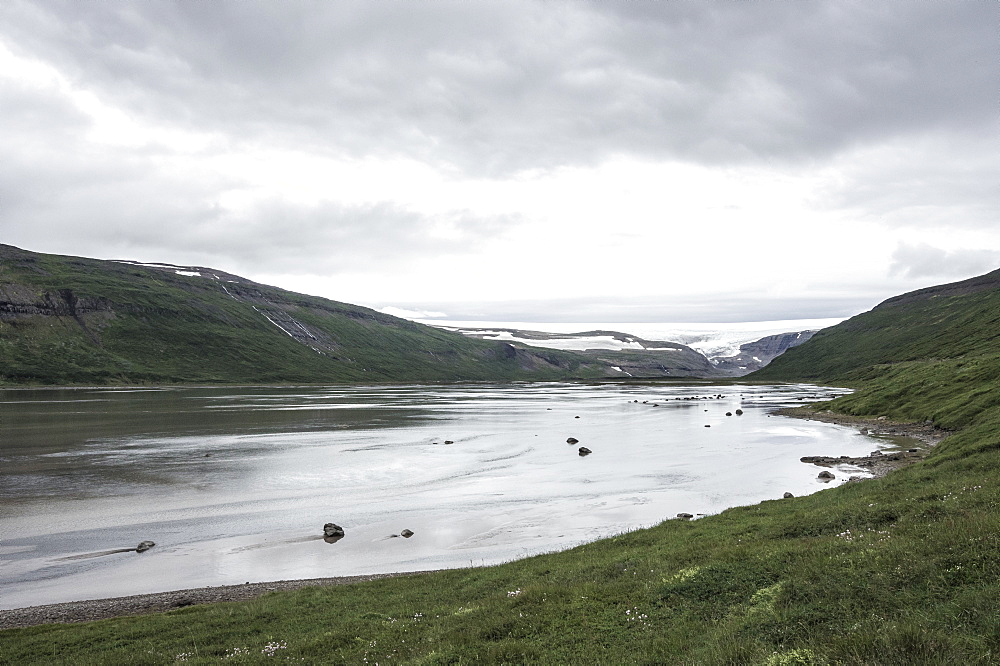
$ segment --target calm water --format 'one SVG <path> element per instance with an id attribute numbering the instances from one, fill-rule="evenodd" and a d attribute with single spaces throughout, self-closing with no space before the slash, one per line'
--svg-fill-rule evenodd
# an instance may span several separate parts
<path id="1" fill-rule="evenodd" d="M 830 390 L 807 386 L 630 386 L 563 384 L 364 387 L 0 390 L 0 608 L 223 584 L 492 564 L 574 545 L 661 521 L 680 512 L 711 514 L 732 506 L 823 489 L 816 467 L 798 462 L 802 455 L 855 455 L 870 452 L 879 442 L 842 427 L 768 415 L 776 407 L 831 396 Z M 327 521 L 344 526 L 347 537 L 332 545 L 319 538 Z M 106 551 L 134 547 L 144 539 L 157 543 L 146 553 Z M 415 532 L 411 539 L 391 537 L 405 528 Z M 725 399 L 687 400 L 678 398 L 719 395 Z M 594 453 L 580 458 L 577 447 L 586 445 Z M 725 417 L 741 407 L 745 415 Z"/>

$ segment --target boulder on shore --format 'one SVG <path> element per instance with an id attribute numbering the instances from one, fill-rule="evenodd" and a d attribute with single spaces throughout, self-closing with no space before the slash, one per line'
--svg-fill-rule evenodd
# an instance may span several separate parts
<path id="1" fill-rule="evenodd" d="M 323 526 L 324 536 L 326 538 L 339 538 L 345 536 L 345 530 L 340 526 L 331 522 L 332 523 L 327 523 Z"/>
<path id="2" fill-rule="evenodd" d="M 824 470 L 819 473 L 817 478 L 822 479 L 830 480 L 835 478 L 834 474 L 828 471 Z"/>
<path id="3" fill-rule="evenodd" d="M 788 498 L 792 498 L 795 496 L 790 492 L 786 492 L 783 494 L 783 498 L 788 499 Z"/>
<path id="4" fill-rule="evenodd" d="M 579 442 L 577 441 L 580 441 L 573 437 L 570 437 L 566 439 L 567 444 L 575 444 Z"/>
<path id="5" fill-rule="evenodd" d="M 408 529 L 403 529 L 400 533 L 399 537 L 400 536 L 405 538 L 409 538 L 413 536 L 414 532 Z"/>
<path id="6" fill-rule="evenodd" d="M 144 552 L 155 546 L 155 544 L 153 541 L 145 540 L 139 543 L 134 552 L 140 553 Z"/>
<path id="7" fill-rule="evenodd" d="M 578 451 L 580 457 L 586 456 L 592 453 L 592 452 L 589 448 L 585 447 L 580 447 Z"/>

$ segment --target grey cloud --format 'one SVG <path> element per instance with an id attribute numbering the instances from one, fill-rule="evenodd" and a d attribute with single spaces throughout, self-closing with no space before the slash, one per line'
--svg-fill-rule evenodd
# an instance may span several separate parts
<path id="1" fill-rule="evenodd" d="M 869 139 L 950 128 L 961 132 L 989 127 L 995 112 L 995 7 L 987 3 L 544 3 L 540 2 L 330 3 L 80 3 L 69 1 L 9 7 L 0 18 L 20 48 L 57 63 L 82 83 L 155 120 L 279 141 L 315 143 L 317 149 L 354 154 L 402 154 L 486 173 L 596 161 L 617 153 L 718 162 L 820 158 Z"/>
<path id="2" fill-rule="evenodd" d="M 236 215 L 228 214 L 205 220 L 193 227 L 179 244 L 178 251 L 191 246 L 204 248 L 246 272 L 282 272 L 290 274 L 327 274 L 355 270 L 393 271 L 432 256 L 436 259 L 471 251 L 484 240 L 502 232 L 517 219 L 503 217 L 483 218 L 466 211 L 454 211 L 444 215 L 431 217 L 387 203 L 358 206 L 347 206 L 330 202 L 306 206 L 273 199 L 256 206 L 245 214 Z M 438 233 L 438 227 L 443 225 L 449 232 L 443 236 Z"/>
<path id="3" fill-rule="evenodd" d="M 893 254 L 889 275 L 915 279 L 926 278 L 964 278 L 976 276 L 1000 268 L 1000 251 L 969 249 L 948 251 L 925 244 L 911 244 L 901 243 Z"/>
<path id="4" fill-rule="evenodd" d="M 910 142 L 902 141 L 873 150 L 862 150 L 836 165 L 838 176 L 818 198 L 815 205 L 844 211 L 856 219 L 864 219 L 895 227 L 964 228 L 996 229 L 1000 207 L 1000 163 L 997 159 L 997 142 L 974 135 L 962 136 L 951 133 L 943 133 L 933 140 Z"/>

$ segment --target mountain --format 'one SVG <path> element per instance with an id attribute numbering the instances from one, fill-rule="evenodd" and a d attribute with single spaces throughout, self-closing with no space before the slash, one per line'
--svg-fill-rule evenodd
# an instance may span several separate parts
<path id="1" fill-rule="evenodd" d="M 852 414 L 876 414 L 889 411 L 910 420 L 929 420 L 948 428 L 962 427 L 988 408 L 1000 405 L 1000 270 L 967 280 L 914 291 L 886 300 L 871 310 L 815 334 L 807 343 L 790 350 L 748 378 L 764 381 L 810 381 L 859 387 L 859 391 L 836 402 L 837 408 Z"/>
<path id="2" fill-rule="evenodd" d="M 569 352 L 519 348 L 505 342 L 477 340 L 356 306 L 281 290 L 215 269 L 92 259 L 35 253 L 0 244 L 0 383 L 55 384 L 365 382 L 554 379 L 621 375 L 604 364 Z"/>
<path id="3" fill-rule="evenodd" d="M 642 377 L 689 377 L 706 378 L 743 376 L 766 365 L 790 348 L 801 344 L 812 337 L 815 331 L 790 332 L 766 336 L 757 340 L 740 345 L 738 354 L 731 356 L 709 356 L 694 348 L 677 342 L 648 340 L 632 334 L 606 330 L 596 330 L 573 333 L 555 333 L 509 328 L 492 328 L 486 329 L 454 328 L 465 335 L 487 339 L 500 339 L 535 347 L 571 350 L 615 367 L 623 376 Z"/>
<path id="4" fill-rule="evenodd" d="M 710 359 L 718 371 L 723 372 L 730 376 L 742 376 L 766 366 L 789 349 L 800 345 L 812 338 L 816 331 L 801 331 L 784 333 L 766 336 L 758 340 L 740 345 L 739 351 L 737 355 L 725 357 L 714 357 Z"/>
<path id="5" fill-rule="evenodd" d="M 469 328 L 452 328 L 464 335 L 475 338 L 509 341 L 526 348 L 572 351 L 597 363 L 611 367 L 618 377 L 654 378 L 673 377 L 686 377 L 709 378 L 723 376 L 705 356 L 696 350 L 680 343 L 646 340 L 634 335 L 617 331 L 597 330 L 573 333 L 556 333 L 508 328 L 473 329 Z"/>

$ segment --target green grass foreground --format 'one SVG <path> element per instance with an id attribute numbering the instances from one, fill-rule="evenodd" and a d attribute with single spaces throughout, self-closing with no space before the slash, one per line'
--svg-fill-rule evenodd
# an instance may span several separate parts
<path id="1" fill-rule="evenodd" d="M 810 496 L 740 507 L 693 522 L 673 521 L 562 552 L 488 568 L 452 571 L 345 586 L 273 593 L 254 601 L 190 607 L 169 613 L 72 625 L 53 625 L 0 632 L 0 664 L 138 664 L 295 661 L 358 664 L 594 663 L 749 664 L 987 664 L 1000 662 L 1000 519 L 996 473 L 1000 459 L 1000 416 L 990 412 L 943 442 L 922 462 L 879 479 L 827 489 Z"/>

